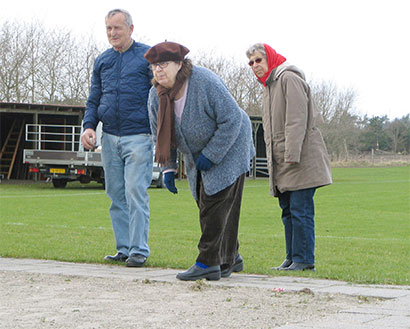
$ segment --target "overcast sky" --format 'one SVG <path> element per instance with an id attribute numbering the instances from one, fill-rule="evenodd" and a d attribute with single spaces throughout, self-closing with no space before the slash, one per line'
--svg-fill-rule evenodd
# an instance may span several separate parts
<path id="1" fill-rule="evenodd" d="M 104 18 L 108 11 L 115 8 L 126 8 L 134 18 L 135 37 L 151 45 L 165 40 L 179 42 L 189 48 L 193 56 L 201 52 L 212 53 L 246 63 L 245 50 L 256 42 L 267 43 L 306 73 L 308 80 L 318 80 L 332 81 L 339 89 L 352 88 L 357 92 L 356 109 L 358 114 L 373 116 L 387 115 L 391 119 L 410 114 L 410 41 L 409 1 L 405 0 L 255 0 L 207 0 L 203 1 L 189 0 L 120 0 L 114 1 L 100 0 L 96 1 L 84 0 L 57 1 L 53 0 L 12 0 L 2 2 L 0 6 L 0 22 L 17 20 L 26 22 L 39 21 L 47 27 L 62 27 L 80 35 L 92 35 L 97 40 L 106 41 Z"/>

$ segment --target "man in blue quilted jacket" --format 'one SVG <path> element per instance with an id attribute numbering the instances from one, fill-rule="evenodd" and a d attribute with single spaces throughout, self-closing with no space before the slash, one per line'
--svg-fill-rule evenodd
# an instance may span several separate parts
<path id="1" fill-rule="evenodd" d="M 102 158 L 105 175 L 106 192 L 111 200 L 110 215 L 116 243 L 117 254 L 105 256 L 105 260 L 120 262 L 126 262 L 126 266 L 139 267 L 144 265 L 150 252 L 148 244 L 149 218 L 149 199 L 147 191 L 152 179 L 153 149 L 147 106 L 148 94 L 151 86 L 152 72 L 143 54 L 151 47 L 134 41 L 131 37 L 134 28 L 131 16 L 127 11 L 120 9 L 113 9 L 105 17 L 107 37 L 112 47 L 101 54 L 95 59 L 90 92 L 83 122 L 84 131 L 81 140 L 85 148 L 92 150 L 96 142 L 96 127 L 100 120 L 103 124 L 102 151 Z"/>

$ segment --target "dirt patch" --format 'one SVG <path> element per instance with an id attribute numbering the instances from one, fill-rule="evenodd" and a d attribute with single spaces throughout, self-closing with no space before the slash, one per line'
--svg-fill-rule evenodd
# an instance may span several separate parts
<path id="1" fill-rule="evenodd" d="M 364 302 L 369 303 L 376 302 L 345 295 L 313 294 L 311 290 L 304 289 L 296 293 L 273 289 L 247 288 L 242 287 L 228 288 L 210 285 L 206 281 L 167 283 L 145 280 L 133 281 L 121 279 L 97 278 L 74 276 L 50 275 L 3 271 L 0 275 L 0 329 L 37 328 L 66 328 L 75 329 L 107 328 L 111 329 L 146 328 L 225 328 L 274 328 L 282 325 L 320 318 L 357 305 Z"/>

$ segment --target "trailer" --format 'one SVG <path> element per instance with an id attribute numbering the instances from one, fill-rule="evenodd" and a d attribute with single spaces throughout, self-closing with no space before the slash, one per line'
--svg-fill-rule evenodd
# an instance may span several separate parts
<path id="1" fill-rule="evenodd" d="M 96 147 L 92 150 L 85 150 L 81 143 L 82 126 L 63 125 L 27 124 L 25 136 L 26 144 L 32 144 L 32 149 L 24 149 L 23 154 L 23 162 L 29 165 L 29 172 L 33 173 L 37 173 L 51 181 L 55 188 L 65 188 L 68 182 L 79 181 L 84 184 L 94 181 L 101 183 L 104 187 L 104 172 L 101 157 L 101 142 L 102 128 L 101 123 L 96 130 L 97 136 Z M 163 176 L 159 165 L 155 163 L 153 173 L 152 184 L 159 188 L 163 188 Z"/>

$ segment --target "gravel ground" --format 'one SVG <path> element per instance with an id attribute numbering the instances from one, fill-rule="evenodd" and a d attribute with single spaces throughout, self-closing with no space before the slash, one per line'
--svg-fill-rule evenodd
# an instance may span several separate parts
<path id="1" fill-rule="evenodd" d="M 0 329 L 66 328 L 75 329 L 108 328 L 112 329 L 145 328 L 222 328 L 226 329 L 233 328 L 276 328 L 282 325 L 324 317 L 336 313 L 340 310 L 353 307 L 361 303 L 377 303 L 377 300 L 362 300 L 355 297 L 343 295 L 314 294 L 308 288 L 297 292 L 288 292 L 275 289 L 247 288 L 243 287 L 229 288 L 209 285 L 206 281 L 167 283 L 146 280 L 142 281 L 75 276 L 37 274 L 18 272 L 0 271 Z"/>

